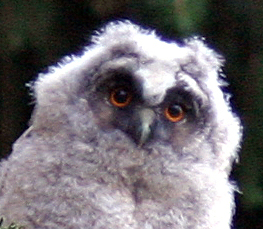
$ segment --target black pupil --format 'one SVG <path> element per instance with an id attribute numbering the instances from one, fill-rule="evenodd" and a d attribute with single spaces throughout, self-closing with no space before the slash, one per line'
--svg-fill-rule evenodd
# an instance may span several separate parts
<path id="1" fill-rule="evenodd" d="M 182 109 L 180 105 L 174 104 L 175 105 L 171 105 L 168 109 L 169 114 L 173 117 L 176 117 L 180 115 L 182 111 Z"/>
<path id="2" fill-rule="evenodd" d="M 125 89 L 120 89 L 116 91 L 114 97 L 115 101 L 119 103 L 124 103 L 128 100 L 129 94 Z"/>

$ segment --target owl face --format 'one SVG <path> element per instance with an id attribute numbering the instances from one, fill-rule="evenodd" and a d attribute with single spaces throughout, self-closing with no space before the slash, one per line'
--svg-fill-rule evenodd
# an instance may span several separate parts
<path id="1" fill-rule="evenodd" d="M 103 64 L 95 75 L 91 85 L 89 88 L 88 99 L 93 111 L 93 113 L 98 125 L 105 130 L 113 130 L 118 129 L 130 138 L 137 146 L 141 146 L 153 143 L 158 141 L 159 143 L 173 145 L 178 148 L 187 138 L 189 141 L 194 134 L 203 129 L 208 118 L 207 110 L 207 96 L 203 93 L 198 85 L 190 76 L 171 70 L 173 66 L 167 66 L 167 64 L 161 64 L 156 60 L 141 63 L 135 54 L 127 57 L 123 56 L 115 58 L 114 61 L 107 62 Z M 154 70 L 158 64 L 158 73 Z M 162 73 L 167 76 L 162 78 Z M 168 67 L 170 71 L 166 71 Z"/>

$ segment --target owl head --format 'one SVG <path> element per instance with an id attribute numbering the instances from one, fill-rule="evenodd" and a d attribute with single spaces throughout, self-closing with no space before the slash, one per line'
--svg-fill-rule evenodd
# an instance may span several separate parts
<path id="1" fill-rule="evenodd" d="M 129 145 L 130 150 L 145 149 L 153 149 L 157 147 L 167 148 L 176 155 L 191 160 L 204 162 L 228 172 L 233 161 L 236 157 L 236 149 L 240 140 L 240 126 L 238 118 L 231 111 L 228 101 L 221 88 L 224 84 L 221 78 L 223 58 L 207 46 L 202 39 L 196 37 L 184 40 L 183 44 L 164 41 L 156 35 L 154 31 L 144 29 L 127 21 L 121 21 L 108 24 L 92 37 L 92 45 L 86 47 L 83 54 L 66 58 L 60 63 L 50 69 L 48 74 L 41 75 L 34 85 L 36 108 L 32 121 L 33 125 L 36 130 L 46 129 L 53 133 L 70 135 L 88 142 L 95 138 L 111 145 L 118 142 Z"/>

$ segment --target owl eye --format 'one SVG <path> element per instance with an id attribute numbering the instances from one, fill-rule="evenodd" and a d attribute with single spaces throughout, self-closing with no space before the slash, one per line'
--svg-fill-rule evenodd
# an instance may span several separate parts
<path id="1" fill-rule="evenodd" d="M 165 109 L 165 114 L 166 118 L 172 122 L 178 122 L 182 120 L 185 116 L 185 113 L 183 109 L 180 105 L 176 104 L 173 104 L 169 106 Z"/>
<path id="2" fill-rule="evenodd" d="M 114 106 L 119 107 L 124 107 L 128 105 L 131 101 L 132 97 L 131 93 L 128 89 L 124 88 L 118 88 L 111 91 L 110 96 L 110 101 Z"/>

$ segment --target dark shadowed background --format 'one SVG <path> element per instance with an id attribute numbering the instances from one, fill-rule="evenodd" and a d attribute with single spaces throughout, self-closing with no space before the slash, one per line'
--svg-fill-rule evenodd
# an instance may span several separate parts
<path id="1" fill-rule="evenodd" d="M 71 0 L 67 1 L 57 0 L 0 0 L 0 86 L 1 90 L 0 109 L 0 123 L 1 127 L 0 148 L 0 157 L 6 157 L 11 151 L 12 144 L 27 127 L 33 106 L 29 91 L 25 84 L 35 79 L 39 72 L 46 72 L 48 66 L 54 64 L 64 56 L 73 53 L 78 54 L 84 45 L 89 44 L 89 36 L 108 21 L 124 18 L 154 29 L 167 40 L 172 39 L 181 40 L 189 36 L 196 35 L 204 36 L 210 46 L 225 56 L 227 61 L 224 70 L 230 84 L 227 90 L 234 95 L 231 100 L 235 111 L 240 115 L 244 126 L 244 139 L 241 152 L 240 163 L 236 166 L 232 175 L 238 182 L 241 192 L 236 199 L 238 205 L 233 228 L 244 229 L 256 229 L 263 228 L 263 124 L 262 116 L 263 112 L 263 54 L 262 50 L 263 34 L 263 0 L 231 0 L 227 1 L 217 0 L 133 0 Z"/>

